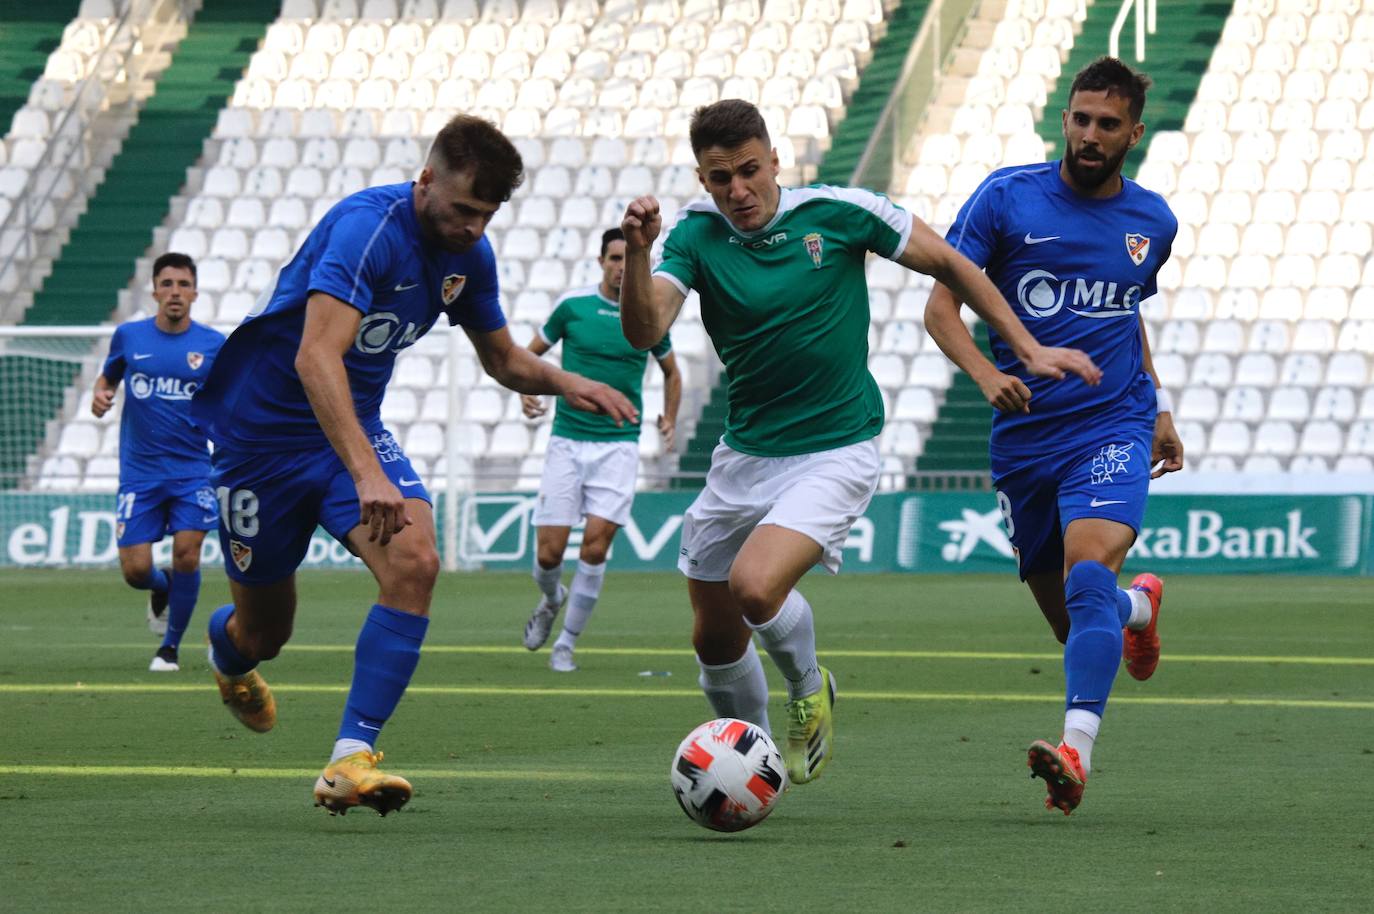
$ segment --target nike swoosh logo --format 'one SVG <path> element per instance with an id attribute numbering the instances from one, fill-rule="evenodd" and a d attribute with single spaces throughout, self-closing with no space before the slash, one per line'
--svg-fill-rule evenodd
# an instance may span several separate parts
<path id="1" fill-rule="evenodd" d="M 404 292 L 418 287 L 419 283 L 412 283 L 408 285 L 398 284 L 393 291 L 397 292 Z"/>
<path id="2" fill-rule="evenodd" d="M 203 523 L 216 523 L 218 519 L 217 516 L 205 516 L 202 520 Z"/>
<path id="3" fill-rule="evenodd" d="M 321 776 L 321 780 L 330 788 L 332 789 L 336 787 L 336 781 L 328 778 Z"/>
<path id="4" fill-rule="evenodd" d="M 141 360 L 146 359 L 152 357 L 153 354 L 150 353 L 146 354 L 140 354 L 136 353 L 131 357 L 135 360 Z"/>
<path id="5" fill-rule="evenodd" d="M 377 732 L 379 732 L 381 728 L 379 727 L 370 725 L 363 722 L 359 721 L 357 726 Z"/>
<path id="6" fill-rule="evenodd" d="M 1029 245 L 1033 245 L 1059 239 L 1062 236 L 1049 236 L 1037 238 L 1034 237 L 1028 232 L 1023 239 L 1025 244 Z"/>
<path id="7" fill-rule="evenodd" d="M 1090 502 L 1090 507 L 1094 508 L 1111 505 L 1120 504 L 1124 504 L 1126 500 L 1100 500 L 1094 497 Z"/>
<path id="8" fill-rule="evenodd" d="M 417 479 L 412 480 L 403 478 L 399 480 L 399 485 L 403 487 L 411 487 L 421 485 L 421 480 Z"/>

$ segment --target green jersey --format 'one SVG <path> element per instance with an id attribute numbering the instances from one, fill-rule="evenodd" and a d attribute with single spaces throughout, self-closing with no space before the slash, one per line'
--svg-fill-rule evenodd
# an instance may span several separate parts
<path id="1" fill-rule="evenodd" d="M 541 337 L 550 346 L 563 341 L 562 368 L 608 385 L 624 394 L 637 410 L 641 409 L 643 380 L 648 353 L 635 349 L 625 338 L 621 329 L 619 303 L 602 296 L 596 287 L 569 292 L 559 299 L 550 317 L 539 331 Z M 576 440 L 605 441 L 638 440 L 641 426 L 627 423 L 619 428 L 612 418 L 572 408 L 560 396 L 551 433 Z M 671 352 L 670 338 L 666 335 L 650 352 L 661 361 Z"/>
<path id="2" fill-rule="evenodd" d="M 728 412 L 724 442 L 733 449 L 750 455 L 776 457 L 818 452 L 870 439 L 881 433 L 884 416 L 881 392 L 868 370 L 869 303 L 864 263 L 869 250 L 894 260 L 903 252 L 914 224 L 911 215 L 881 195 L 865 190 L 818 185 L 805 188 L 782 188 L 777 213 L 763 229 L 747 233 L 737 230 L 709 199 L 687 204 L 665 240 L 662 261 L 654 273 L 669 280 L 684 294 L 694 288 L 699 294 L 702 320 L 726 371 Z"/>

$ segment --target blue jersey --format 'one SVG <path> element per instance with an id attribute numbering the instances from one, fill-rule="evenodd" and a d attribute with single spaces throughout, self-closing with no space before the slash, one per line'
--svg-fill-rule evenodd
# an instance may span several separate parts
<path id="1" fill-rule="evenodd" d="M 948 235 L 949 243 L 985 270 L 1035 339 L 1047 346 L 1076 348 L 1086 352 L 1103 371 L 1102 383 L 1094 389 L 1072 375 L 1061 381 L 1030 376 L 1015 358 L 1009 346 L 989 327 L 989 338 L 998 369 L 1021 379 L 1032 392 L 1029 413 L 995 413 L 990 445 L 995 468 L 1045 454 L 1047 447 L 1058 452 L 1101 434 L 1105 425 L 1154 423 L 1155 407 L 1153 385 L 1143 366 L 1139 305 L 1156 292 L 1156 275 L 1169 256 L 1178 224 L 1162 197 L 1123 177 L 1123 190 L 1109 199 L 1080 198 L 1060 178 L 1060 162 L 1003 168 L 992 173 L 962 208 Z"/>
<path id="2" fill-rule="evenodd" d="M 154 318 L 126 323 L 116 329 L 101 374 L 113 385 L 126 380 L 126 395 L 120 429 L 120 478 L 123 483 L 156 479 L 207 478 L 210 468 L 206 436 L 189 422 L 192 397 L 203 384 L 226 338 L 220 333 L 193 320 L 184 332 L 170 334 L 158 328 Z"/>
<path id="3" fill-rule="evenodd" d="M 312 292 L 324 292 L 356 308 L 363 316 L 355 339 L 343 359 L 360 425 L 370 437 L 383 433 L 379 410 L 398 353 L 418 341 L 444 312 L 450 322 L 480 333 L 504 327 L 493 252 L 485 236 L 466 254 L 449 253 L 421 237 L 410 183 L 368 188 L 347 197 L 331 208 L 242 324 L 230 335 L 211 375 L 194 402 L 193 414 L 217 446 L 263 451 L 304 450 L 327 443 L 294 366 L 302 335 L 307 300 Z"/>

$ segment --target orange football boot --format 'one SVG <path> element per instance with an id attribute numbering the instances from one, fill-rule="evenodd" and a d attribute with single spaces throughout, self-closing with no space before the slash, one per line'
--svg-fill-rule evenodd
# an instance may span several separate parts
<path id="1" fill-rule="evenodd" d="M 1143 630 L 1123 629 L 1123 658 L 1128 673 L 1137 680 L 1146 681 L 1153 675 L 1160 658 L 1160 641 L 1157 630 L 1157 626 L 1163 593 L 1163 581 L 1150 573 L 1139 574 L 1132 582 L 1131 589 L 1143 592 L 1148 596 L 1152 611 L 1151 619 Z"/>
<path id="2" fill-rule="evenodd" d="M 1083 795 L 1086 779 L 1077 750 L 1063 743 L 1056 747 L 1043 740 L 1035 740 L 1028 749 L 1028 762 L 1033 778 L 1037 776 L 1045 780 L 1048 792 L 1045 802 L 1047 810 L 1060 809 L 1067 816 L 1080 804 Z"/>

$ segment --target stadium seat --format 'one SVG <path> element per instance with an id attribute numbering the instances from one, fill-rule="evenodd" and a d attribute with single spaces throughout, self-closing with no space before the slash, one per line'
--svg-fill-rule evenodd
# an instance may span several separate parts
<path id="1" fill-rule="evenodd" d="M 523 457 L 528 452 L 530 445 L 530 435 L 525 425 L 517 422 L 501 422 L 493 429 L 486 452 L 486 456 L 509 458 Z"/>

